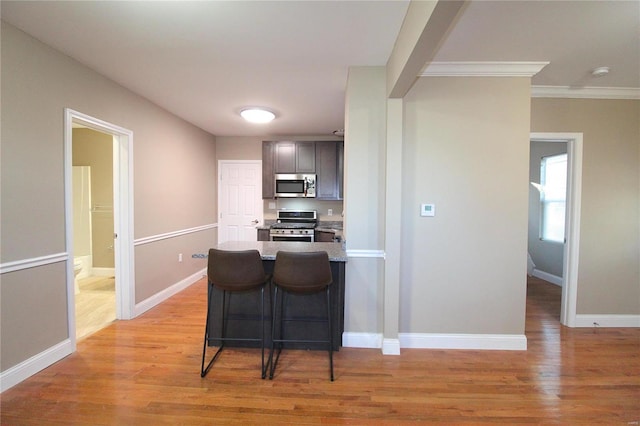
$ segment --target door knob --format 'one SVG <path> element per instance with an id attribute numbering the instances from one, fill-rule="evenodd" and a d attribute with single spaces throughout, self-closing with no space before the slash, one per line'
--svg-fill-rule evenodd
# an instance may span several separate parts
<path id="1" fill-rule="evenodd" d="M 260 222 L 257 220 L 258 219 L 254 220 L 250 223 L 254 224 L 258 224 Z"/>

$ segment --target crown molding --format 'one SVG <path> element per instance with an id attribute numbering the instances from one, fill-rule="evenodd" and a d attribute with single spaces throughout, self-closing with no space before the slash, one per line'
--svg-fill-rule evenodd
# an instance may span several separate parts
<path id="1" fill-rule="evenodd" d="M 531 95 L 532 98 L 574 98 L 597 99 L 621 99 L 640 100 L 640 88 L 597 87 L 582 87 L 578 88 L 566 86 L 532 86 Z"/>
<path id="2" fill-rule="evenodd" d="M 418 77 L 450 76 L 448 77 L 532 77 L 542 70 L 550 62 L 430 62 L 422 71 Z"/>

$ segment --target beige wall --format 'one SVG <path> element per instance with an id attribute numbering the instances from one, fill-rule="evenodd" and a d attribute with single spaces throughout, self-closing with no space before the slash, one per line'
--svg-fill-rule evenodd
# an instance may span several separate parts
<path id="1" fill-rule="evenodd" d="M 63 136 L 64 108 L 70 108 L 133 131 L 134 238 L 138 239 L 215 223 L 217 214 L 216 193 L 215 137 L 184 121 L 3 22 L 1 42 L 2 86 L 1 227 L 1 262 L 18 261 L 65 252 L 64 167 L 64 141 Z M 3 371 L 44 351 L 68 337 L 66 311 L 66 278 L 63 261 L 55 264 L 3 274 L 0 295 L 3 310 L 0 314 L 2 341 L 0 367 Z M 206 241 L 215 241 L 215 230 L 207 230 L 202 241 L 190 242 L 192 237 L 186 236 L 135 246 L 136 289 L 137 303 L 206 267 L 205 260 L 191 260 L 189 248 L 199 252 L 207 246 Z M 168 260 L 146 255 L 158 245 Z M 182 251 L 188 260 L 179 264 L 176 255 Z M 16 315 L 16 308 L 32 315 Z"/>
<path id="2" fill-rule="evenodd" d="M 555 99 L 535 98 L 531 101 L 532 108 L 531 132 L 578 132 L 583 134 L 582 193 L 578 276 L 577 314 L 640 314 L 640 213 L 639 209 L 640 189 L 640 101 L 633 100 Z"/>
<path id="3" fill-rule="evenodd" d="M 216 139 L 216 148 L 217 160 L 262 160 L 262 141 L 267 139 L 260 137 L 222 137 L 218 136 Z"/>
<path id="4" fill-rule="evenodd" d="M 353 255 L 354 251 L 361 250 L 369 253 L 384 250 L 385 174 L 386 126 L 386 75 L 384 67 L 352 67 L 349 71 L 346 94 L 345 135 L 345 183 L 344 220 L 346 244 L 350 256 L 346 271 L 345 318 L 345 332 L 350 333 L 381 333 L 383 325 L 383 297 L 384 259 L 377 257 Z"/>
<path id="5" fill-rule="evenodd" d="M 526 283 L 526 254 L 527 238 L 530 80 L 526 78 L 434 78 L 420 78 L 405 98 L 405 133 L 403 159 L 403 193 L 400 330 L 405 333 L 431 333 L 524 334 Z M 435 203 L 436 217 L 420 217 L 420 203 Z"/>

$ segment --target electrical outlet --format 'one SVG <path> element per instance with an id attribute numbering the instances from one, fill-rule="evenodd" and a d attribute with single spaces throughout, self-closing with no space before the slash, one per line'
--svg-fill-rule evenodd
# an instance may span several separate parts
<path id="1" fill-rule="evenodd" d="M 182 262 L 183 260 L 183 255 L 184 254 L 180 253 L 178 255 L 178 262 Z"/>
<path id="2" fill-rule="evenodd" d="M 333 215 L 333 211 L 332 209 L 328 209 L 328 216 L 332 216 Z"/>

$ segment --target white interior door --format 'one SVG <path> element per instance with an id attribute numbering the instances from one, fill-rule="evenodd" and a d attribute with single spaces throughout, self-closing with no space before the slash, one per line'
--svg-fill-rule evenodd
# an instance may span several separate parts
<path id="1" fill-rule="evenodd" d="M 244 161 L 222 160 L 218 163 L 219 186 L 218 209 L 219 213 L 218 232 L 218 243 L 229 241 L 257 241 L 257 233 L 256 226 L 263 223 L 262 178 L 262 166 L 261 161 Z"/>

